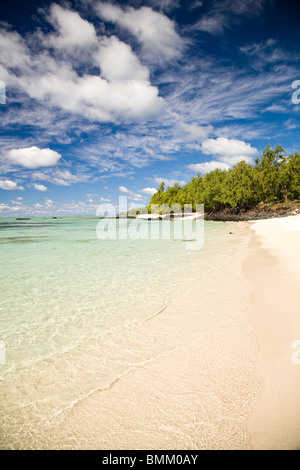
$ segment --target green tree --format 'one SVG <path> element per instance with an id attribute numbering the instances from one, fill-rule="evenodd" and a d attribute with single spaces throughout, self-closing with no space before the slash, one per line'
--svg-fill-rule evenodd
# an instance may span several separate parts
<path id="1" fill-rule="evenodd" d="M 225 181 L 228 175 L 228 170 L 223 170 L 217 169 L 207 174 L 203 177 L 201 195 L 201 200 L 200 202 L 204 204 L 206 210 L 220 210 L 225 207 L 225 198 L 224 194 L 225 190 Z"/>
<path id="2" fill-rule="evenodd" d="M 224 198 L 223 202 L 228 206 L 232 208 L 240 207 L 241 208 L 247 208 L 253 206 L 259 202 L 255 189 L 255 179 L 253 166 L 248 164 L 244 161 L 240 161 L 233 169 L 229 171 L 225 182 L 223 194 Z"/>
<path id="3" fill-rule="evenodd" d="M 281 176 L 283 167 L 286 163 L 285 150 L 279 145 L 276 146 L 275 150 L 272 150 L 269 144 L 264 151 L 261 159 L 256 159 L 255 162 L 256 165 L 255 172 L 258 194 L 262 201 L 267 202 L 272 201 L 275 199 L 282 199 L 283 195 L 283 186 L 281 182 Z"/>
<path id="4" fill-rule="evenodd" d="M 300 154 L 296 153 L 288 157 L 287 170 L 286 170 L 288 177 L 288 184 L 286 188 L 286 200 L 289 196 L 290 199 L 300 199 Z"/>
<path id="5" fill-rule="evenodd" d="M 254 166 L 242 161 L 229 170 L 223 170 L 217 169 L 207 174 L 202 178 L 200 173 L 197 177 L 193 177 L 189 183 L 182 187 L 177 182 L 173 187 L 169 187 L 165 191 L 165 183 L 161 183 L 157 191 L 151 198 L 150 204 L 156 204 L 159 208 L 165 204 L 171 206 L 175 204 L 183 210 L 184 205 L 190 204 L 195 211 L 197 204 L 204 204 L 206 211 L 219 210 L 226 208 L 248 208 L 257 204 L 262 201 L 267 202 L 278 200 L 296 199 L 300 198 L 300 154 L 296 154 L 286 157 L 284 149 L 278 144 L 273 151 L 268 144 L 261 158 L 256 158 Z"/>

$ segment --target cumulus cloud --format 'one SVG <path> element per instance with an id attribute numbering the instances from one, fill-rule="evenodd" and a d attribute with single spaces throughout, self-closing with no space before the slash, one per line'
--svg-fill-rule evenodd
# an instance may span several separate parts
<path id="1" fill-rule="evenodd" d="M 144 6 L 138 9 L 130 7 L 123 9 L 116 5 L 100 2 L 95 7 L 97 12 L 102 19 L 119 25 L 132 33 L 142 45 L 144 54 L 153 60 L 160 60 L 173 59 L 180 56 L 184 45 L 183 41 L 176 31 L 174 22 L 162 13 L 159 13 L 148 7 Z"/>
<path id="2" fill-rule="evenodd" d="M 48 190 L 46 186 L 38 184 L 33 184 L 33 188 L 39 191 L 44 192 Z"/>
<path id="3" fill-rule="evenodd" d="M 59 34 L 54 35 L 54 34 L 47 36 L 46 41 L 50 45 L 59 49 L 72 48 L 78 47 L 83 48 L 97 42 L 96 32 L 94 26 L 86 20 L 82 19 L 77 12 L 68 10 L 63 8 L 57 4 L 52 4 L 50 8 L 50 13 L 48 20 Z"/>
<path id="4" fill-rule="evenodd" d="M 224 163 L 216 161 L 209 161 L 211 162 L 207 162 L 201 163 L 188 165 L 188 168 L 194 171 L 199 173 L 204 174 L 208 173 L 217 169 L 224 170 L 228 170 L 231 166 L 226 163 Z"/>
<path id="5" fill-rule="evenodd" d="M 152 86 L 149 80 L 149 70 L 141 63 L 130 47 L 115 37 L 97 36 L 93 24 L 81 18 L 77 12 L 66 10 L 56 4 L 51 6 L 49 18 L 57 32 L 45 34 L 40 31 L 22 38 L 18 33 L 4 29 L 0 30 L 1 50 L 0 64 L 1 76 L 4 81 L 9 81 L 11 87 L 35 100 L 49 108 L 62 110 L 67 113 L 86 118 L 92 121 L 105 122 L 113 122 L 149 119 L 160 113 L 164 107 L 164 100 L 160 97 L 156 86 Z M 32 36 L 39 39 L 36 49 L 32 51 Z M 74 51 L 78 53 L 74 63 Z"/>
<path id="6" fill-rule="evenodd" d="M 18 184 L 17 183 L 10 180 L 0 180 L 0 189 L 7 190 L 19 190 L 23 191 L 24 189 L 24 187 L 22 186 L 18 186 Z"/>
<path id="7" fill-rule="evenodd" d="M 231 139 L 221 137 L 216 139 L 209 139 L 205 140 L 202 144 L 202 150 L 204 154 L 212 155 L 221 161 L 229 165 L 233 165 L 244 159 L 247 163 L 251 163 L 253 156 L 257 153 L 257 149 L 250 146 L 250 144 L 239 140 Z"/>
<path id="8" fill-rule="evenodd" d="M 103 77 L 111 81 L 125 81 L 132 80 L 149 81 L 149 71 L 147 67 L 142 65 L 135 54 L 133 52 L 130 46 L 121 41 L 116 36 L 112 36 L 109 38 L 107 37 L 102 39 L 100 47 L 94 55 L 95 61 L 99 63 Z"/>
<path id="9" fill-rule="evenodd" d="M 140 191 L 143 193 L 148 195 L 152 195 L 151 196 L 156 193 L 157 190 L 154 188 L 144 188 L 144 189 Z"/>
<path id="10" fill-rule="evenodd" d="M 23 78 L 23 82 L 19 84 L 24 87 L 24 91 L 37 100 L 46 100 L 54 106 L 62 109 L 66 112 L 83 116 L 90 120 L 102 122 L 114 122 L 121 118 L 125 120 L 138 120 L 151 118 L 161 112 L 164 106 L 164 100 L 158 96 L 158 88 L 151 85 L 149 81 L 136 78 L 129 80 L 115 80 L 109 81 L 98 75 L 87 75 L 80 76 L 66 64 L 56 68 L 55 72 L 42 70 L 40 74 L 36 74 L 32 77 Z M 108 60 L 105 62 L 105 75 L 115 78 L 121 74 L 120 68 L 116 67 L 111 63 L 109 68 Z"/>
<path id="11" fill-rule="evenodd" d="M 42 167 L 47 167 L 56 165 L 61 157 L 59 153 L 49 149 L 41 149 L 35 146 L 28 148 L 11 149 L 7 154 L 7 158 L 11 163 L 19 165 L 29 169 L 34 169 Z"/>
<path id="12" fill-rule="evenodd" d="M 28 53 L 29 54 L 28 49 L 21 36 L 17 33 L 4 28 L 0 28 L 1 57 L 1 62 L 8 65 L 10 69 L 10 67 L 23 67 L 27 65 L 29 61 Z M 1 78 L 5 80 L 10 75 L 7 70 L 3 76 L 4 68 L 1 72 Z"/>

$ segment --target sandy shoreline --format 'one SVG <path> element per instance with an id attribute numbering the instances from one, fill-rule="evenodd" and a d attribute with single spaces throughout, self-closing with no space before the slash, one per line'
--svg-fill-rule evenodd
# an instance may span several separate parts
<path id="1" fill-rule="evenodd" d="M 253 283 L 253 295 L 254 303 L 251 319 L 253 323 L 258 345 L 258 367 L 263 376 L 264 385 L 248 423 L 248 429 L 251 436 L 251 444 L 253 449 L 300 449 L 300 365 L 293 363 L 292 357 L 295 352 L 292 346 L 295 341 L 300 339 L 300 288 L 300 251 L 299 247 L 300 235 L 300 216 L 286 218 L 261 221 L 251 224 L 251 228 L 256 233 L 250 242 L 248 259 L 244 263 L 245 276 Z"/>

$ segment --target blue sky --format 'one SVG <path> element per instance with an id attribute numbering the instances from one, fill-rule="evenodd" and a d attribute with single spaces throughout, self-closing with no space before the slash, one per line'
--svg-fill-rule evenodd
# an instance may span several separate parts
<path id="1" fill-rule="evenodd" d="M 199 173 L 203 174 L 218 167 L 229 168 L 242 159 L 252 163 L 266 146 L 280 144 L 290 153 L 300 152 L 300 104 L 293 103 L 293 81 L 299 80 L 300 6 L 298 1 L 264 0 L 133 0 L 128 2 L 87 0 L 61 1 L 40 1 L 2 0 L 0 12 L 0 108 L 1 117 L 0 176 L 0 216 L 95 215 L 99 204 L 118 204 L 119 196 L 127 196 L 129 207 L 145 206 L 162 180 L 171 185 L 178 181 L 183 185 Z"/>

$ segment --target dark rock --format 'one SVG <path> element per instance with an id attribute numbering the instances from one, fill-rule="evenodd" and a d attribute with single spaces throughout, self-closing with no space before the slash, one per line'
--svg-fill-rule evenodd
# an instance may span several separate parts
<path id="1" fill-rule="evenodd" d="M 243 221 L 248 221 L 265 219 L 274 218 L 287 217 L 285 216 L 295 215 L 295 208 L 287 207 L 282 206 L 278 208 L 272 210 L 267 207 L 261 208 L 259 206 L 251 209 L 244 209 L 240 210 L 232 209 L 227 209 L 223 211 L 217 211 L 209 212 L 205 213 L 204 219 L 207 221 L 221 221 L 226 222 L 230 221 L 234 222 Z"/>

